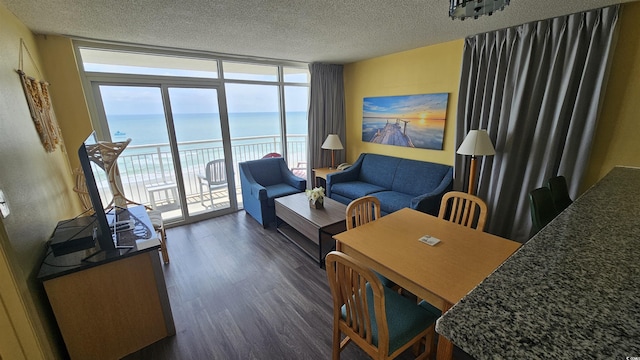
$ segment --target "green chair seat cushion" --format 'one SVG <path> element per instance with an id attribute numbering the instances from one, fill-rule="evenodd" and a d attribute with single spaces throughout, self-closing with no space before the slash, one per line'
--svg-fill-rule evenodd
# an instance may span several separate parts
<path id="1" fill-rule="evenodd" d="M 419 306 L 425 309 L 436 316 L 438 318 L 442 315 L 442 311 L 437 308 L 424 300 L 421 300 L 420 304 L 419 302 Z"/>
<path id="2" fill-rule="evenodd" d="M 384 276 L 374 271 L 375 275 L 379 278 L 383 286 L 391 288 L 395 286 L 396 284 L 392 281 Z"/>
<path id="3" fill-rule="evenodd" d="M 438 316 L 437 316 L 414 302 L 398 294 L 389 288 L 384 287 L 385 307 L 389 333 L 389 354 L 391 354 L 434 323 Z M 367 283 L 366 288 L 368 305 L 368 309 L 372 323 L 372 341 L 375 346 L 378 346 L 378 328 L 374 313 L 373 294 L 371 287 Z M 346 307 L 344 304 L 341 310 L 342 318 L 346 319 Z"/>

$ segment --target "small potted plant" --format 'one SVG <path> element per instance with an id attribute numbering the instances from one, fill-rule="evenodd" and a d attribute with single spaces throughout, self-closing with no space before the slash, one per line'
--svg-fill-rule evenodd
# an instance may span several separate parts
<path id="1" fill-rule="evenodd" d="M 317 209 L 319 209 L 323 208 L 323 203 L 325 194 L 324 192 L 324 188 L 320 187 L 316 187 L 314 188 L 305 190 L 306 195 L 309 200 L 310 207 Z"/>

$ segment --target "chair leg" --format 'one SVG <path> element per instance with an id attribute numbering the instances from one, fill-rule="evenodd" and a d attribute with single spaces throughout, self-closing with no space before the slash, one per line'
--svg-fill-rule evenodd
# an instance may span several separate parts
<path id="1" fill-rule="evenodd" d="M 204 208 L 205 207 L 204 203 L 203 192 L 203 185 L 204 184 L 200 183 L 200 192 L 201 204 Z"/>
<path id="2" fill-rule="evenodd" d="M 210 187 L 209 190 L 211 204 L 211 208 L 212 210 L 214 209 L 214 205 L 212 191 Z"/>
<path id="3" fill-rule="evenodd" d="M 170 261 L 169 258 L 167 247 L 166 237 L 166 233 L 163 225 L 162 228 L 158 230 L 160 237 L 160 251 L 162 255 L 163 261 L 165 264 L 169 264 Z"/>
<path id="4" fill-rule="evenodd" d="M 333 333 L 332 354 L 332 360 L 339 360 L 340 358 L 340 353 L 342 349 L 342 345 L 340 339 L 340 332 L 338 327 L 336 323 L 333 328 Z"/>

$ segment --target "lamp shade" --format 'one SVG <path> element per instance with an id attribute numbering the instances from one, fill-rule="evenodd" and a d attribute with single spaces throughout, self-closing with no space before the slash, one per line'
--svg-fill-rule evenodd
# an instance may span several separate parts
<path id="1" fill-rule="evenodd" d="M 468 17 L 472 17 L 476 19 L 481 15 L 487 14 L 492 15 L 495 11 L 502 10 L 510 3 L 510 0 L 450 0 L 450 7 L 449 14 L 452 19 L 458 18 L 462 20 Z"/>
<path id="2" fill-rule="evenodd" d="M 342 150 L 343 146 L 337 134 L 329 134 L 324 142 L 321 147 L 322 149 L 335 150 Z"/>
<path id="3" fill-rule="evenodd" d="M 480 156 L 493 155 L 495 154 L 495 150 L 492 143 L 486 130 L 471 130 L 467 135 L 457 151 L 457 153 L 463 155 Z"/>

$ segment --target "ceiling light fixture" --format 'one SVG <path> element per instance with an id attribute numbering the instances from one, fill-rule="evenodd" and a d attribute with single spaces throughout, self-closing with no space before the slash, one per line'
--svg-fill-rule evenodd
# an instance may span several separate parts
<path id="1" fill-rule="evenodd" d="M 476 19 L 481 15 L 487 14 L 491 15 L 496 11 L 503 10 L 505 6 L 509 5 L 510 0 L 450 0 L 450 7 L 449 14 L 452 19 L 458 18 L 462 20 L 468 17 L 472 17 Z"/>

